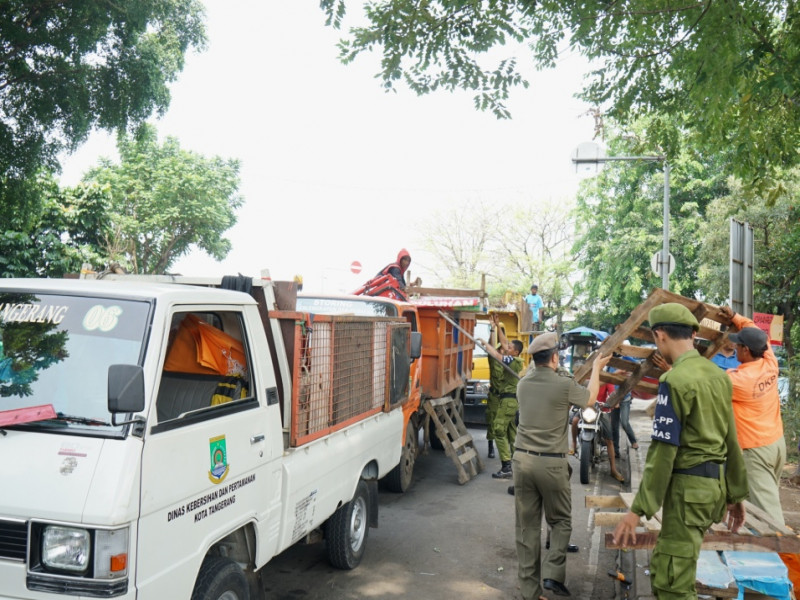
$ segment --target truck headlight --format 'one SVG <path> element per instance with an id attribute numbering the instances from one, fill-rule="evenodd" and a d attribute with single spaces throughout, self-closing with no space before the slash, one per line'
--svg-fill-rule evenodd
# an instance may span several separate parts
<path id="1" fill-rule="evenodd" d="M 594 423 L 597 419 L 598 415 L 598 411 L 594 407 L 590 406 L 583 409 L 581 413 L 582 419 L 587 423 Z"/>
<path id="2" fill-rule="evenodd" d="M 85 573 L 89 566 L 91 541 L 89 531 L 83 529 L 51 525 L 45 528 L 42 537 L 41 559 L 44 566 L 50 569 L 67 571 L 75 573 Z"/>
<path id="3" fill-rule="evenodd" d="M 479 381 L 476 383 L 475 390 L 476 394 L 484 395 L 488 395 L 490 386 L 490 383 L 487 381 Z"/>

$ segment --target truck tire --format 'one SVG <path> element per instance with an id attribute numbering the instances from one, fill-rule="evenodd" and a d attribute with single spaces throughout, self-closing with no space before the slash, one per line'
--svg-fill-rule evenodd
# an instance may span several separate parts
<path id="1" fill-rule="evenodd" d="M 593 460 L 593 448 L 594 440 L 586 440 L 581 440 L 580 455 L 580 480 L 581 484 L 588 484 L 590 479 L 590 470 Z"/>
<path id="2" fill-rule="evenodd" d="M 326 525 L 325 532 L 327 552 L 329 561 L 333 567 L 348 570 L 353 569 L 358 566 L 364 556 L 369 527 L 369 495 L 367 484 L 360 479 L 352 500 L 340 507 L 329 519 Z"/>
<path id="3" fill-rule="evenodd" d="M 250 596 L 247 579 L 239 565 L 231 559 L 219 556 L 207 556 L 203 562 L 190 600 L 249 600 Z"/>
<path id="4" fill-rule="evenodd" d="M 406 431 L 405 442 L 402 448 L 400 462 L 383 479 L 384 487 L 389 491 L 397 493 L 404 493 L 410 487 L 413 477 L 413 473 L 418 447 L 418 434 L 413 422 L 409 422 L 406 427 Z"/>

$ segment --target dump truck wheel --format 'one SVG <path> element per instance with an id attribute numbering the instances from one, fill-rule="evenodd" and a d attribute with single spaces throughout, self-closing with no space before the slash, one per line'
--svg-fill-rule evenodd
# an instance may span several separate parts
<path id="1" fill-rule="evenodd" d="M 367 484 L 361 479 L 357 486 L 353 499 L 336 510 L 327 522 L 325 531 L 328 558 L 332 566 L 341 569 L 353 569 L 358 566 L 364 556 L 369 526 L 369 495 Z"/>
<path id="2" fill-rule="evenodd" d="M 412 422 L 409 422 L 406 427 L 406 434 L 399 464 L 387 474 L 383 480 L 385 488 L 392 492 L 399 493 L 403 493 L 410 487 L 413 477 L 413 473 L 418 447 L 418 433 Z"/>

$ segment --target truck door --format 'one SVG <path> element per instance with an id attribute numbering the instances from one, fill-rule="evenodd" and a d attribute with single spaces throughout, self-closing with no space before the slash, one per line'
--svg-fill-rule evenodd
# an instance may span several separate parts
<path id="1" fill-rule="evenodd" d="M 277 531 L 260 531 L 258 523 L 276 523 L 280 494 L 280 438 L 278 404 L 265 396 L 277 398 L 274 379 L 259 387 L 253 368 L 253 344 L 246 335 L 245 314 L 230 307 L 203 306 L 173 311 L 169 339 L 162 350 L 162 369 L 144 443 L 141 479 L 141 510 L 138 535 L 137 578 L 140 598 L 171 598 L 188 597 L 207 549 L 230 533 L 248 527 L 259 543 L 259 552 L 269 552 L 269 546 L 276 544 Z M 267 356 L 260 364 L 270 364 Z"/>

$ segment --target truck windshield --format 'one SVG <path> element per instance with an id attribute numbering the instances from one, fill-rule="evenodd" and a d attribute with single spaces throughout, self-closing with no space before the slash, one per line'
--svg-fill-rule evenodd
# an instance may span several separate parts
<path id="1" fill-rule="evenodd" d="M 348 315 L 365 316 L 396 317 L 398 313 L 396 305 L 368 297 L 345 298 L 304 296 L 297 298 L 297 311 L 315 314 Z"/>
<path id="2" fill-rule="evenodd" d="M 491 323 L 484 321 L 477 321 L 475 325 L 474 333 L 473 337 L 476 339 L 483 339 L 489 341 L 491 333 Z M 487 357 L 486 351 L 480 346 L 476 344 L 473 353 L 473 358 Z"/>
<path id="3" fill-rule="evenodd" d="M 84 429 L 101 434 L 120 429 L 105 424 L 111 422 L 107 407 L 108 366 L 114 364 L 139 364 L 150 306 L 147 302 L 91 297 L 83 297 L 0 290 L 0 412 L 50 404 L 62 418 L 29 423 L 24 426 L 46 429 Z"/>

